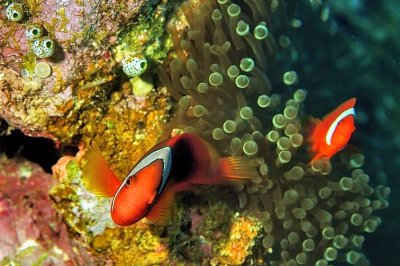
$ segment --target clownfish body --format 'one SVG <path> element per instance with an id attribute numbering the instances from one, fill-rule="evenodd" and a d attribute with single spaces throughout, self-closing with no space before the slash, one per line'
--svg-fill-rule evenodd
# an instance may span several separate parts
<path id="1" fill-rule="evenodd" d="M 313 157 L 311 162 L 324 158 L 329 159 L 335 154 L 346 146 L 350 139 L 352 134 L 355 130 L 354 120 L 355 118 L 355 112 L 354 107 L 356 102 L 356 98 L 351 98 L 337 107 L 335 110 L 328 114 L 321 120 L 312 121 L 314 122 L 313 128 L 309 137 L 309 140 L 311 144 L 311 150 Z"/>
<path id="2" fill-rule="evenodd" d="M 254 162 L 244 157 L 228 157 L 220 158 L 216 151 L 203 140 L 196 136 L 188 133 L 184 133 L 157 144 L 142 157 L 123 181 L 119 180 L 108 165 L 97 146 L 92 145 L 85 156 L 87 163 L 83 170 L 83 177 L 86 187 L 95 194 L 112 197 L 111 216 L 114 222 L 121 226 L 127 226 L 135 223 L 145 217 L 153 223 L 162 224 L 169 220 L 175 193 L 180 191 L 191 190 L 197 184 L 223 184 L 230 180 L 246 180 L 258 174 Z"/>

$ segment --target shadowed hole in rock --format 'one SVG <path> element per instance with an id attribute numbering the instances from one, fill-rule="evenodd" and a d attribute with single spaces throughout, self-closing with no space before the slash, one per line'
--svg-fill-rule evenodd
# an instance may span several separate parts
<path id="1" fill-rule="evenodd" d="M 19 130 L 14 130 L 8 135 L 4 135 L 0 136 L 0 153 L 4 153 L 8 157 L 10 158 L 19 156 L 27 159 L 40 165 L 47 173 L 51 173 L 51 168 L 58 160 L 61 156 L 65 155 L 69 155 L 73 156 L 78 152 L 78 148 L 71 146 L 64 146 L 59 149 L 56 148 L 54 141 L 44 138 L 29 137 L 25 135 Z"/>

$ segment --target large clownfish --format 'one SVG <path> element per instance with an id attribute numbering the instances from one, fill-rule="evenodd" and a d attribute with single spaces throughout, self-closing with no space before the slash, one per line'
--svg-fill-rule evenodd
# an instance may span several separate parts
<path id="1" fill-rule="evenodd" d="M 346 146 L 350 139 L 352 134 L 355 130 L 354 119 L 355 121 L 355 112 L 354 107 L 356 102 L 356 98 L 351 98 L 337 107 L 335 110 L 328 114 L 322 120 L 313 120 L 313 127 L 310 133 L 309 140 L 311 143 L 311 150 L 313 157 L 311 162 L 324 158 L 329 159 L 335 154 Z"/>
<path id="2" fill-rule="evenodd" d="M 121 226 L 132 225 L 145 217 L 150 221 L 157 224 L 165 224 L 170 216 L 175 193 L 180 191 L 191 190 L 197 184 L 225 184 L 230 180 L 246 180 L 258 174 L 255 163 L 250 159 L 242 157 L 219 157 L 218 153 L 207 143 L 199 137 L 188 133 L 184 133 L 159 143 L 147 152 L 138 162 L 124 180 L 120 181 L 109 166 L 96 145 L 91 145 L 85 156 L 87 163 L 83 168 L 83 179 L 88 190 L 98 195 L 112 197 L 111 210 L 111 216 L 114 222 Z"/>

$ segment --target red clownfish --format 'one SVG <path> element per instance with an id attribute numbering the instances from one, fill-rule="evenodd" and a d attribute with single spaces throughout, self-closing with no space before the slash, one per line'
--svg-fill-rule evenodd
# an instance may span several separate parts
<path id="1" fill-rule="evenodd" d="M 181 191 L 190 190 L 197 184 L 223 184 L 230 180 L 245 180 L 258 175 L 256 165 L 252 160 L 242 157 L 228 157 L 220 158 L 216 151 L 202 139 L 189 133 L 184 133 L 159 143 L 149 150 L 138 162 L 124 180 L 120 181 L 110 168 L 96 145 L 92 145 L 85 156 L 87 163 L 83 168 L 83 179 L 88 190 L 98 195 L 112 197 L 111 216 L 114 222 L 121 226 L 132 225 L 145 217 L 150 221 L 157 224 L 165 224 L 170 216 L 175 193 Z"/>
<path id="2" fill-rule="evenodd" d="M 335 154 L 346 146 L 349 141 L 352 134 L 355 130 L 354 120 L 355 118 L 355 112 L 354 107 L 356 102 L 356 98 L 351 98 L 337 107 L 335 110 L 328 114 L 322 120 L 317 120 L 313 121 L 314 124 L 309 139 L 311 143 L 311 150 L 313 157 L 311 161 L 312 162 L 322 158 L 330 159 Z"/>

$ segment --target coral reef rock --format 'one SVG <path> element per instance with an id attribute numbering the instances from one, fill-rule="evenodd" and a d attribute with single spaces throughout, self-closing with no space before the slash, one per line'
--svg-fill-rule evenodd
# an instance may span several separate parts
<path id="1" fill-rule="evenodd" d="M 117 79 L 122 69 L 121 59 L 115 59 L 112 47 L 117 46 L 120 34 L 125 36 L 131 31 L 138 32 L 137 27 L 132 23 L 138 12 L 144 5 L 144 1 L 135 0 L 129 1 L 115 1 L 99 4 L 94 1 L 60 1 L 54 0 L 45 2 L 21 1 L 26 17 L 18 22 L 9 20 L 4 16 L 0 16 L 0 116 L 12 126 L 21 130 L 27 135 L 40 136 L 75 144 L 81 135 L 89 136 L 85 125 L 91 123 L 84 118 L 98 114 L 97 104 L 110 100 L 112 92 L 122 88 L 121 80 Z M 149 29 L 141 32 L 140 45 L 136 42 L 128 47 L 119 49 L 118 56 L 131 53 L 139 55 L 146 46 L 159 41 L 160 36 Z M 140 29 L 151 23 L 161 26 L 165 21 L 163 12 L 154 11 L 149 2 L 146 7 L 153 12 L 149 21 L 142 21 Z M 155 53 L 163 54 L 154 45 L 144 54 L 152 60 Z M 36 38 L 30 33 L 33 27 L 35 35 L 40 36 L 38 29 L 43 29 L 43 37 Z M 159 27 L 156 33 L 160 33 Z"/>
<path id="2" fill-rule="evenodd" d="M 63 221 L 56 211 L 53 207 L 53 203 L 48 195 L 48 189 L 55 184 L 55 180 L 38 166 L 23 159 L 7 159 L 3 154 L 0 158 L 0 232 L 1 236 L 0 243 L 0 265 L 50 265 L 85 264 L 91 262 L 95 263 L 97 259 L 88 253 L 83 245 L 71 238 Z"/>

